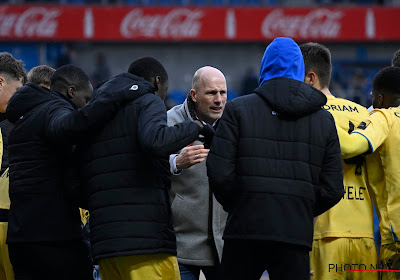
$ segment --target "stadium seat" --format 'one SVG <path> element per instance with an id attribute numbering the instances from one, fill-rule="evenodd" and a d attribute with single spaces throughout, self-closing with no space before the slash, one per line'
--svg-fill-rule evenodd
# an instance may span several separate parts
<path id="1" fill-rule="evenodd" d="M 184 91 L 177 90 L 173 90 L 169 92 L 168 93 L 168 97 L 173 100 L 176 104 L 182 104 L 186 98 L 186 93 L 182 92 Z"/>

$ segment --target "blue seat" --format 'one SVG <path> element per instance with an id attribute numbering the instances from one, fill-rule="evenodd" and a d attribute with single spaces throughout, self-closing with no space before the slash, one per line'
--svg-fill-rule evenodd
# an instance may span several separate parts
<path id="1" fill-rule="evenodd" d="M 194 3 L 192 4 L 197 5 L 206 5 L 207 3 L 207 1 L 205 0 L 194 0 Z"/>
<path id="2" fill-rule="evenodd" d="M 212 3 L 213 1 L 213 5 L 223 5 L 224 4 L 223 0 L 213 0 Z"/>
<path id="3" fill-rule="evenodd" d="M 173 90 L 169 92 L 168 93 L 169 98 L 173 100 L 176 104 L 182 104 L 186 98 L 186 93 L 182 92 L 184 91 L 177 90 Z"/>
<path id="4" fill-rule="evenodd" d="M 230 90 L 228 90 L 227 99 L 227 101 L 229 101 L 239 96 L 236 91 Z"/>
<path id="5" fill-rule="evenodd" d="M 260 5 L 260 1 L 258 0 L 246 0 L 246 4 L 249 5 Z"/>
<path id="6" fill-rule="evenodd" d="M 170 5 L 174 4 L 173 1 L 174 0 L 159 0 L 159 4 L 164 5 Z"/>
<path id="7" fill-rule="evenodd" d="M 230 5 L 238 5 L 242 4 L 242 1 L 240 0 L 231 0 L 229 1 Z"/>
<path id="8" fill-rule="evenodd" d="M 86 4 L 86 1 L 84 0 L 69 0 L 68 3 L 71 4 L 78 4 L 79 5 Z"/>

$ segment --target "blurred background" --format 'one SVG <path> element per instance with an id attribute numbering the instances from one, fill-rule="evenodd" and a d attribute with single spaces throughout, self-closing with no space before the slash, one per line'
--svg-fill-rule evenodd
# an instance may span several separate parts
<path id="1" fill-rule="evenodd" d="M 16 57 L 23 60 L 28 71 L 33 67 L 42 64 L 56 67 L 71 63 L 78 65 L 88 73 L 94 86 L 99 82 L 121 72 L 127 71 L 129 64 L 138 57 L 153 56 L 161 61 L 169 73 L 169 91 L 166 103 L 168 107 L 182 102 L 191 87 L 191 80 L 195 70 L 205 65 L 218 67 L 227 77 L 229 99 L 251 92 L 256 87 L 260 62 L 267 45 L 277 36 L 293 37 L 298 43 L 312 41 L 324 43 L 332 51 L 333 71 L 331 90 L 334 95 L 355 101 L 365 106 L 369 106 L 372 79 L 379 69 L 389 65 L 394 52 L 400 48 L 400 0 L 189 0 L 12 0 L 8 1 L 0 0 L 0 50 L 10 52 Z"/>

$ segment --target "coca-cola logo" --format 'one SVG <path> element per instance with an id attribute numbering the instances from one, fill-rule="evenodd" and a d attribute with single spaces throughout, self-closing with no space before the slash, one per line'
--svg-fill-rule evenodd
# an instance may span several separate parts
<path id="1" fill-rule="evenodd" d="M 57 17 L 62 13 L 57 9 L 52 9 L 41 7 L 32 7 L 34 8 L 29 8 L 23 12 L 18 14 L 16 13 L 7 13 L 7 9 L 0 9 L 0 37 L 16 36 L 17 37 L 53 37 L 57 32 L 58 24 Z"/>
<path id="2" fill-rule="evenodd" d="M 267 38 L 273 38 L 277 36 L 284 36 L 296 38 L 335 38 L 340 35 L 341 27 L 341 19 L 344 14 L 340 11 L 333 11 L 326 9 L 315 9 L 304 15 L 285 15 L 283 10 L 277 9 L 268 14 L 265 18 L 262 24 L 261 29 L 262 34 Z"/>
<path id="3" fill-rule="evenodd" d="M 131 38 L 143 36 L 149 38 L 194 38 L 200 35 L 202 24 L 201 19 L 203 16 L 203 12 L 199 10 L 192 10 L 184 8 L 172 9 L 168 14 L 145 15 L 142 9 L 135 9 L 129 12 L 121 22 L 120 29 L 121 34 L 126 38 Z"/>

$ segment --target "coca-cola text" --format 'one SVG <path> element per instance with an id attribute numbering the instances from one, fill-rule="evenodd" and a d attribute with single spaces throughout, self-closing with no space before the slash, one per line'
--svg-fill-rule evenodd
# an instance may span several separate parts
<path id="1" fill-rule="evenodd" d="M 200 10 L 192 10 L 184 8 L 179 8 L 177 9 L 173 9 L 166 14 L 145 15 L 142 9 L 135 9 L 129 12 L 122 21 L 120 27 L 121 35 L 126 38 L 142 37 L 153 38 L 194 38 L 199 36 L 201 30 L 202 24 L 200 20 L 203 16 L 203 12 Z"/>
<path id="2" fill-rule="evenodd" d="M 264 37 L 269 38 L 274 38 L 278 36 L 285 36 L 295 38 L 336 38 L 340 36 L 341 26 L 341 19 L 344 14 L 340 11 L 332 11 L 324 8 L 322 9 L 314 9 L 304 15 L 285 15 L 284 11 L 281 9 L 274 10 L 266 16 L 261 26 L 261 31 Z"/>
<path id="3" fill-rule="evenodd" d="M 53 9 L 42 7 L 33 7 L 27 9 L 21 13 L 8 13 L 6 8 L 0 8 L 0 37 L 9 37 L 13 36 L 21 38 L 26 37 L 30 38 L 33 37 L 53 37 L 57 33 L 58 23 L 57 18 L 62 12 L 58 9 Z"/>

